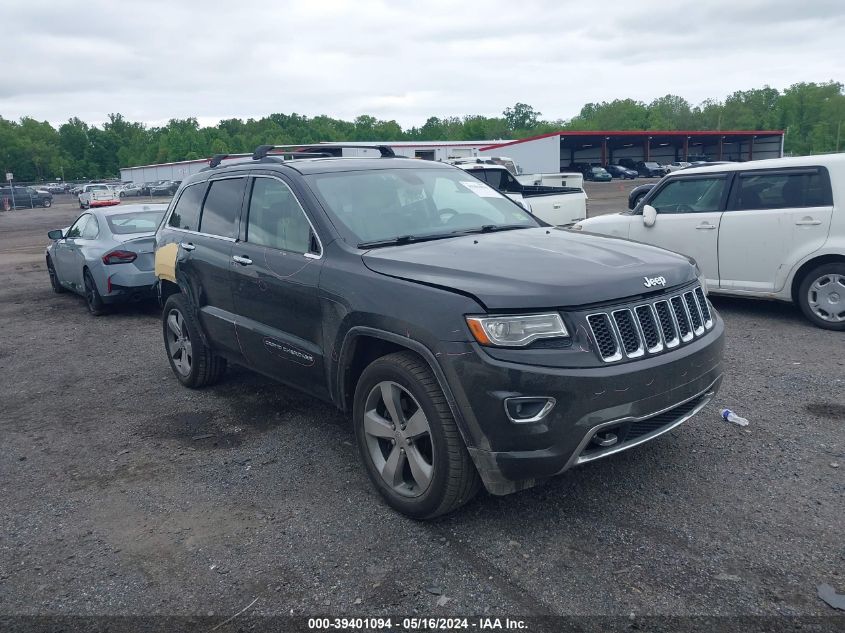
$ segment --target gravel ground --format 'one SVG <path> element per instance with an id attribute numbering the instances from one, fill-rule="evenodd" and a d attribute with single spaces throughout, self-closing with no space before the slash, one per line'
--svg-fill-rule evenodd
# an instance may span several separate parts
<path id="1" fill-rule="evenodd" d="M 169 614 L 230 616 L 251 603 L 254 614 L 514 614 L 835 615 L 816 595 L 817 584 L 828 583 L 845 594 L 845 400 L 845 335 L 812 328 L 791 305 L 715 299 L 727 325 L 726 377 L 720 395 L 698 416 L 655 442 L 570 471 L 539 488 L 502 498 L 481 495 L 464 509 L 434 522 L 420 523 L 403 518 L 382 504 L 359 465 L 349 421 L 331 407 L 236 367 L 219 386 L 201 391 L 186 390 L 173 378 L 165 357 L 156 306 L 127 307 L 100 319 L 88 315 L 81 298 L 52 293 L 43 260 L 47 229 L 67 226 L 78 210 L 58 198 L 55 207 L 0 214 L 0 614 Z M 726 405 L 751 420 L 745 429 L 720 421 L 717 410 Z M 606 192 L 606 206 L 624 208 L 628 185 L 613 198 Z"/>

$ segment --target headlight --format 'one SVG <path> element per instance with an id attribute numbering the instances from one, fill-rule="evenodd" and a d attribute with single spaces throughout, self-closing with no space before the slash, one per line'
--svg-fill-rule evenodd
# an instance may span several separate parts
<path id="1" fill-rule="evenodd" d="M 483 317 L 466 317 L 469 328 L 476 340 L 483 345 L 518 347 L 525 346 L 538 339 L 567 337 L 568 332 L 559 314 L 547 314 Z"/>

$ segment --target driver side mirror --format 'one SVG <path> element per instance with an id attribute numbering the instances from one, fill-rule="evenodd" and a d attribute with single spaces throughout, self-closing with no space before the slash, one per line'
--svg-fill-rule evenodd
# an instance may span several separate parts
<path id="1" fill-rule="evenodd" d="M 52 230 L 48 232 L 48 238 L 52 240 L 59 240 L 64 238 L 64 234 L 63 234 L 62 230 L 58 229 L 54 230 Z"/>
<path id="2" fill-rule="evenodd" d="M 657 211 L 653 206 L 646 204 L 643 208 L 643 223 L 646 227 L 650 227 L 654 225 L 656 221 L 657 215 Z"/>

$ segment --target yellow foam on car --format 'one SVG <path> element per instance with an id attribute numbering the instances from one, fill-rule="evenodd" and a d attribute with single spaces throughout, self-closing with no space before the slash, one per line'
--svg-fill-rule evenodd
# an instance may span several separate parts
<path id="1" fill-rule="evenodd" d="M 169 243 L 157 249 L 155 253 L 155 274 L 158 279 L 166 280 L 176 282 L 175 272 L 176 260 L 178 252 L 178 243 Z"/>

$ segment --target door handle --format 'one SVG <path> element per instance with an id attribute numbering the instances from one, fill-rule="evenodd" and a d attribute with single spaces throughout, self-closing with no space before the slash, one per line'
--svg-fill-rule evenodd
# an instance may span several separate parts
<path id="1" fill-rule="evenodd" d="M 698 225 L 697 224 L 696 229 L 701 230 L 712 230 L 717 228 L 716 226 L 708 223 L 702 223 Z"/>
<path id="2" fill-rule="evenodd" d="M 813 226 L 822 224 L 821 220 L 815 220 L 809 217 L 806 217 L 801 220 L 795 222 L 795 225 L 802 226 Z"/>
<path id="3" fill-rule="evenodd" d="M 197 247 L 191 243 L 187 242 L 180 242 L 179 244 L 184 250 L 188 251 L 192 251 Z"/>
<path id="4" fill-rule="evenodd" d="M 245 266 L 250 265 L 254 262 L 248 257 L 236 255 L 232 256 L 233 261 Z"/>

